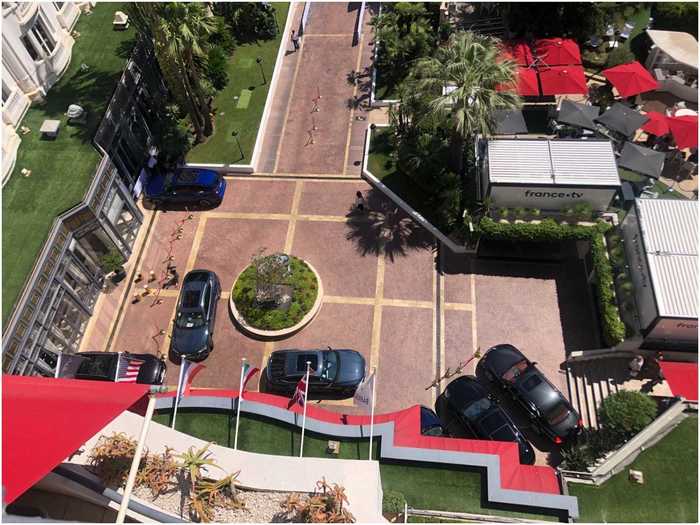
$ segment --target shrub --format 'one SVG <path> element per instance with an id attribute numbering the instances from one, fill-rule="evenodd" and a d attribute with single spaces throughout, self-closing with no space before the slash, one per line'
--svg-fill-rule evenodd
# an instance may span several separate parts
<path id="1" fill-rule="evenodd" d="M 220 47 L 229 55 L 233 52 L 236 46 L 236 41 L 234 35 L 227 26 L 223 17 L 214 17 L 214 30 L 209 34 L 208 40 L 210 45 Z"/>
<path id="2" fill-rule="evenodd" d="M 323 478 L 316 483 L 317 490 L 310 496 L 303 497 L 296 493 L 288 496 L 285 502 L 281 505 L 295 522 L 308 523 L 354 523 L 355 519 L 352 513 L 347 509 L 348 499 L 345 493 L 345 488 L 336 484 L 331 485 Z"/>
<path id="3" fill-rule="evenodd" d="M 578 442 L 577 443 L 568 444 L 563 448 L 561 449 L 562 465 L 566 470 L 579 471 L 585 471 L 588 467 L 592 466 L 597 458 L 593 455 L 591 448 Z"/>
<path id="4" fill-rule="evenodd" d="M 384 491 L 383 496 L 382 509 L 384 514 L 396 514 L 403 513 L 405 509 L 405 505 L 406 501 L 405 496 L 400 492 L 387 490 L 389 491 Z"/>
<path id="5" fill-rule="evenodd" d="M 606 65 L 608 68 L 627 63 L 631 62 L 635 60 L 635 56 L 629 49 L 627 46 L 621 46 L 616 48 L 609 53 L 606 61 Z"/>
<path id="6" fill-rule="evenodd" d="M 214 4 L 216 13 L 224 17 L 228 26 L 230 32 L 235 35 L 239 42 L 250 42 L 260 39 L 267 40 L 275 37 L 277 33 L 277 27 L 274 7 L 266 3 L 246 2 L 215 2 Z"/>
<path id="7" fill-rule="evenodd" d="M 640 392 L 621 390 L 604 399 L 599 408 L 599 418 L 603 426 L 611 432 L 622 438 L 627 439 L 638 433 L 653 421 L 657 413 L 657 407 L 655 401 L 649 396 Z"/>
<path id="8" fill-rule="evenodd" d="M 525 208 L 520 207 L 516 207 L 514 211 L 515 217 L 519 219 L 523 219 L 526 215 L 526 211 Z"/>
<path id="9" fill-rule="evenodd" d="M 500 218 L 505 219 L 506 219 L 509 217 L 510 211 L 508 208 L 500 208 L 498 213 L 499 213 Z"/>
<path id="10" fill-rule="evenodd" d="M 602 68 L 606 64 L 607 58 L 607 53 L 603 51 L 587 50 L 582 52 L 582 61 L 584 65 L 590 66 L 596 68 Z"/>
<path id="11" fill-rule="evenodd" d="M 216 46 L 211 48 L 208 54 L 206 74 L 207 78 L 215 89 L 222 90 L 227 84 L 229 80 L 228 74 L 226 70 L 227 68 L 228 55 L 222 47 Z"/>
<path id="12" fill-rule="evenodd" d="M 102 270 L 106 273 L 117 272 L 121 270 L 125 261 L 124 257 L 122 256 L 120 252 L 114 249 L 108 253 L 104 255 L 100 258 L 100 266 Z"/>
<path id="13" fill-rule="evenodd" d="M 128 437 L 123 433 L 114 433 L 110 436 L 101 436 L 91 452 L 88 458 L 92 470 L 102 481 L 106 486 L 113 487 L 120 487 L 124 485 L 135 454 L 136 446 L 136 441 Z"/>
<path id="14" fill-rule="evenodd" d="M 536 208 L 532 208 L 534 209 L 530 209 L 529 212 L 532 217 L 537 218 L 541 215 L 541 210 Z"/>
<path id="15" fill-rule="evenodd" d="M 593 212 L 592 213 L 592 208 L 590 204 L 584 202 L 577 204 L 574 208 L 574 212 L 577 219 L 581 221 L 586 221 L 591 220 Z"/>
<path id="16" fill-rule="evenodd" d="M 189 122 L 186 116 L 176 104 L 168 104 L 154 121 L 153 134 L 160 149 L 159 158 L 159 162 L 166 166 L 173 166 L 186 156 L 187 152 L 191 149 L 194 143 L 194 136 L 191 131 Z"/>

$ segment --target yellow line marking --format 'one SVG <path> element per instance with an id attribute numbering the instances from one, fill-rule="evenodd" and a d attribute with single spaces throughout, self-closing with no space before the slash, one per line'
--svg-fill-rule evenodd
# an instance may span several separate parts
<path id="1" fill-rule="evenodd" d="M 350 218 L 346 216 L 321 215 L 299 215 L 297 219 L 304 221 L 329 222 L 347 222 Z"/>
<path id="2" fill-rule="evenodd" d="M 335 304 L 367 305 L 374 305 L 376 301 L 374 298 L 352 297 L 334 296 L 328 295 L 324 295 L 323 300 L 324 303 Z"/>
<path id="3" fill-rule="evenodd" d="M 357 183 L 362 180 L 355 176 L 349 176 L 336 173 L 287 173 L 277 172 L 273 173 L 267 172 L 257 172 L 252 176 L 238 176 L 226 175 L 225 178 L 233 180 L 266 180 L 287 181 L 291 178 L 316 178 L 316 182 L 351 183 Z M 336 179 L 334 180 L 327 180 L 329 179 Z"/>
<path id="4" fill-rule="evenodd" d="M 273 172 L 277 171 L 280 156 L 282 149 L 287 122 L 291 106 L 291 101 L 293 100 L 299 68 L 301 63 L 305 46 L 304 45 L 304 39 L 302 39 L 292 80 L 292 86 L 291 86 L 289 98 L 287 102 L 282 128 L 276 154 L 274 167 L 273 168 Z"/>
<path id="5" fill-rule="evenodd" d="M 326 405 L 331 406 L 335 406 L 350 407 L 354 406 L 354 401 L 353 397 L 348 399 L 338 400 L 323 400 L 319 405 L 321 406 Z"/>
<path id="6" fill-rule="evenodd" d="M 351 37 L 355 34 L 353 33 L 305 33 L 303 38 L 310 37 Z"/>
<path id="7" fill-rule="evenodd" d="M 355 109 L 356 108 L 352 107 L 350 113 L 348 125 L 346 144 L 345 143 L 344 159 L 342 169 L 343 175 L 346 175 L 350 147 L 352 127 Z M 361 62 L 363 47 L 362 48 L 364 33 L 361 33 L 358 48 L 358 55 L 355 67 L 355 72 L 359 74 Z M 358 82 L 356 80 L 353 90 L 352 97 L 353 101 L 357 95 L 358 89 Z"/>
<path id="8" fill-rule="evenodd" d="M 286 221 L 292 218 L 290 214 L 259 213 L 228 212 L 213 212 L 205 212 L 203 216 L 210 219 L 237 219 L 260 220 L 264 219 L 269 220 L 279 220 Z"/>
<path id="9" fill-rule="evenodd" d="M 291 212 L 285 244 L 284 253 L 291 253 L 294 239 L 298 211 L 303 190 L 303 181 L 297 181 L 295 185 Z"/>
<path id="10" fill-rule="evenodd" d="M 422 308 L 429 309 L 434 308 L 434 302 L 428 301 L 407 300 L 397 299 L 388 299 L 380 298 L 378 301 L 376 298 L 366 297 L 338 296 L 324 295 L 323 299 L 324 303 L 335 304 L 366 305 L 376 305 L 392 307 Z M 382 292 L 383 290 L 383 280 L 382 282 Z M 382 280 L 384 278 L 382 274 Z"/>
<path id="11" fill-rule="evenodd" d="M 439 371 L 437 369 L 437 354 L 438 346 L 442 340 L 437 338 L 437 321 L 438 321 L 436 309 L 437 305 L 437 286 L 438 272 L 433 270 L 432 281 L 433 314 L 432 317 L 432 344 L 433 352 L 431 352 L 432 366 L 434 373 L 434 377 L 437 377 Z M 431 388 L 431 401 L 433 406 L 435 405 L 437 397 L 436 388 Z M 440 371 L 440 377 L 442 374 Z"/>
<path id="12" fill-rule="evenodd" d="M 428 301 L 407 300 L 395 299 L 383 299 L 379 302 L 384 306 L 408 307 L 417 308 L 425 308 L 430 309 L 434 308 L 434 302 Z"/>
<path id="13" fill-rule="evenodd" d="M 270 356 L 274 349 L 274 343 L 270 341 L 265 342 L 263 355 L 260 367 L 261 375 L 267 365 L 267 362 Z"/>
<path id="14" fill-rule="evenodd" d="M 230 296 L 230 291 L 222 291 L 221 294 L 221 299 L 224 300 L 229 300 Z"/>
<path id="15" fill-rule="evenodd" d="M 435 276 L 439 279 L 440 307 L 440 349 L 439 347 L 440 355 L 440 378 L 444 375 L 446 368 L 446 355 L 445 332 L 445 281 L 444 276 Z M 433 389 L 434 395 L 437 396 L 437 391 L 442 389 L 442 385 L 438 385 L 438 389 Z"/>
<path id="16" fill-rule="evenodd" d="M 472 273 L 470 276 L 470 291 L 472 306 L 472 321 L 471 325 L 472 339 L 472 349 L 475 353 L 477 349 L 477 320 L 475 285 L 475 275 Z"/>
<path id="17" fill-rule="evenodd" d="M 380 254 L 377 259 L 377 273 L 375 293 L 375 300 L 371 343 L 370 352 L 370 370 L 378 368 L 381 332 L 382 312 L 382 306 L 385 272 L 385 258 L 384 254 Z"/>
<path id="18" fill-rule="evenodd" d="M 459 303 L 443 303 L 443 310 L 471 311 L 475 308 L 473 304 Z"/>
<path id="19" fill-rule="evenodd" d="M 161 289 L 159 293 L 158 291 L 159 297 L 173 298 L 177 298 L 179 295 L 179 291 L 177 290 L 165 289 Z M 143 287 L 139 289 L 139 290 L 143 290 Z"/>

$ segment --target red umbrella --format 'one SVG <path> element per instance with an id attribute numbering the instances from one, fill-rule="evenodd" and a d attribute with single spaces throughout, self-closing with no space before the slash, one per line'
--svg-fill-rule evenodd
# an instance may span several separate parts
<path id="1" fill-rule="evenodd" d="M 560 65 L 568 65 L 581 64 L 581 56 L 579 47 L 575 40 L 558 38 L 550 38 L 537 40 L 534 47 L 534 55 L 547 65 L 551 66 Z"/>
<path id="2" fill-rule="evenodd" d="M 502 57 L 512 60 L 517 64 L 523 66 L 527 66 L 533 63 L 533 57 L 530 48 L 526 43 L 520 42 L 511 42 L 503 44 Z"/>
<path id="3" fill-rule="evenodd" d="M 630 97 L 645 92 L 656 90 L 658 87 L 658 83 L 646 69 L 638 62 L 635 61 L 630 63 L 603 70 L 602 73 L 614 87 L 615 86 L 622 97 Z"/>
<path id="4" fill-rule="evenodd" d="M 539 76 L 542 88 L 542 95 L 579 94 L 588 94 L 588 89 L 583 68 L 579 66 L 557 66 L 553 67 L 539 69 Z"/>
<path id="5" fill-rule="evenodd" d="M 516 73 L 516 78 L 515 89 L 516 93 L 522 96 L 539 96 L 539 92 L 537 75 L 534 69 L 522 67 L 518 67 Z M 500 84 L 496 86 L 496 91 L 513 91 L 514 85 Z"/>
<path id="6" fill-rule="evenodd" d="M 667 117 L 667 121 L 677 146 L 681 149 L 696 147 L 698 146 L 698 115 L 684 115 L 686 116 L 674 117 Z"/>
<path id="7" fill-rule="evenodd" d="M 640 128 L 648 133 L 661 137 L 670 131 L 666 116 L 662 113 L 649 111 L 644 115 L 650 119 Z"/>

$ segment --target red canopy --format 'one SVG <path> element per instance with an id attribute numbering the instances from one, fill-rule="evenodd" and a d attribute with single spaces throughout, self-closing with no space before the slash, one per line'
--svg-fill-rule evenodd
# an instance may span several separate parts
<path id="1" fill-rule="evenodd" d="M 644 115 L 650 119 L 640 128 L 648 133 L 658 136 L 662 136 L 668 133 L 670 130 L 666 116 L 662 113 L 649 111 Z"/>
<path id="2" fill-rule="evenodd" d="M 667 121 L 677 146 L 681 149 L 696 147 L 698 146 L 698 115 L 693 116 L 687 115 L 688 116 L 671 117 L 667 117 Z"/>
<path id="3" fill-rule="evenodd" d="M 555 66 L 547 68 L 540 68 L 539 75 L 543 95 L 580 94 L 588 94 L 588 89 L 583 67 L 577 66 Z"/>
<path id="4" fill-rule="evenodd" d="M 537 75 L 534 69 L 522 67 L 518 67 L 516 72 L 517 80 L 516 78 L 515 91 L 522 96 L 539 96 L 539 92 Z M 513 85 L 508 85 L 503 84 L 496 86 L 496 91 L 512 91 L 514 87 Z"/>
<path id="5" fill-rule="evenodd" d="M 575 40 L 558 38 L 549 38 L 537 40 L 534 47 L 534 55 L 548 66 L 565 65 L 576 65 L 581 64 L 581 56 L 579 47 Z"/>
<path id="6" fill-rule="evenodd" d="M 689 401 L 698 401 L 698 363 L 660 361 L 660 365 L 666 380 L 669 385 L 674 396 L 680 396 Z"/>
<path id="7" fill-rule="evenodd" d="M 533 58 L 532 53 L 528 45 L 523 42 L 510 42 L 503 45 L 503 49 L 502 56 L 511 60 L 522 66 L 527 66 L 533 63 Z"/>
<path id="8" fill-rule="evenodd" d="M 618 91 L 622 97 L 630 97 L 642 93 L 658 89 L 658 83 L 639 62 L 635 61 L 630 63 L 624 64 L 601 71 L 608 80 Z"/>
<path id="9" fill-rule="evenodd" d="M 149 390 L 149 385 L 22 376 L 3 375 L 2 386 L 2 481 L 5 490 L 4 503 L 9 504 L 36 483 L 78 449 L 112 420 L 143 397 Z"/>

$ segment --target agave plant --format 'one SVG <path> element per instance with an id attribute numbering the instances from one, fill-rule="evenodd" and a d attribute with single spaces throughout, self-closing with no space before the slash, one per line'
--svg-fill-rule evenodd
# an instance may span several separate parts
<path id="1" fill-rule="evenodd" d="M 331 485 L 327 483 L 325 477 L 317 482 L 316 487 L 317 492 L 303 499 L 297 494 L 289 495 L 282 506 L 289 513 L 293 514 L 294 519 L 306 523 L 355 523 L 355 517 L 342 505 L 348 502 L 344 487 L 335 484 Z"/>

